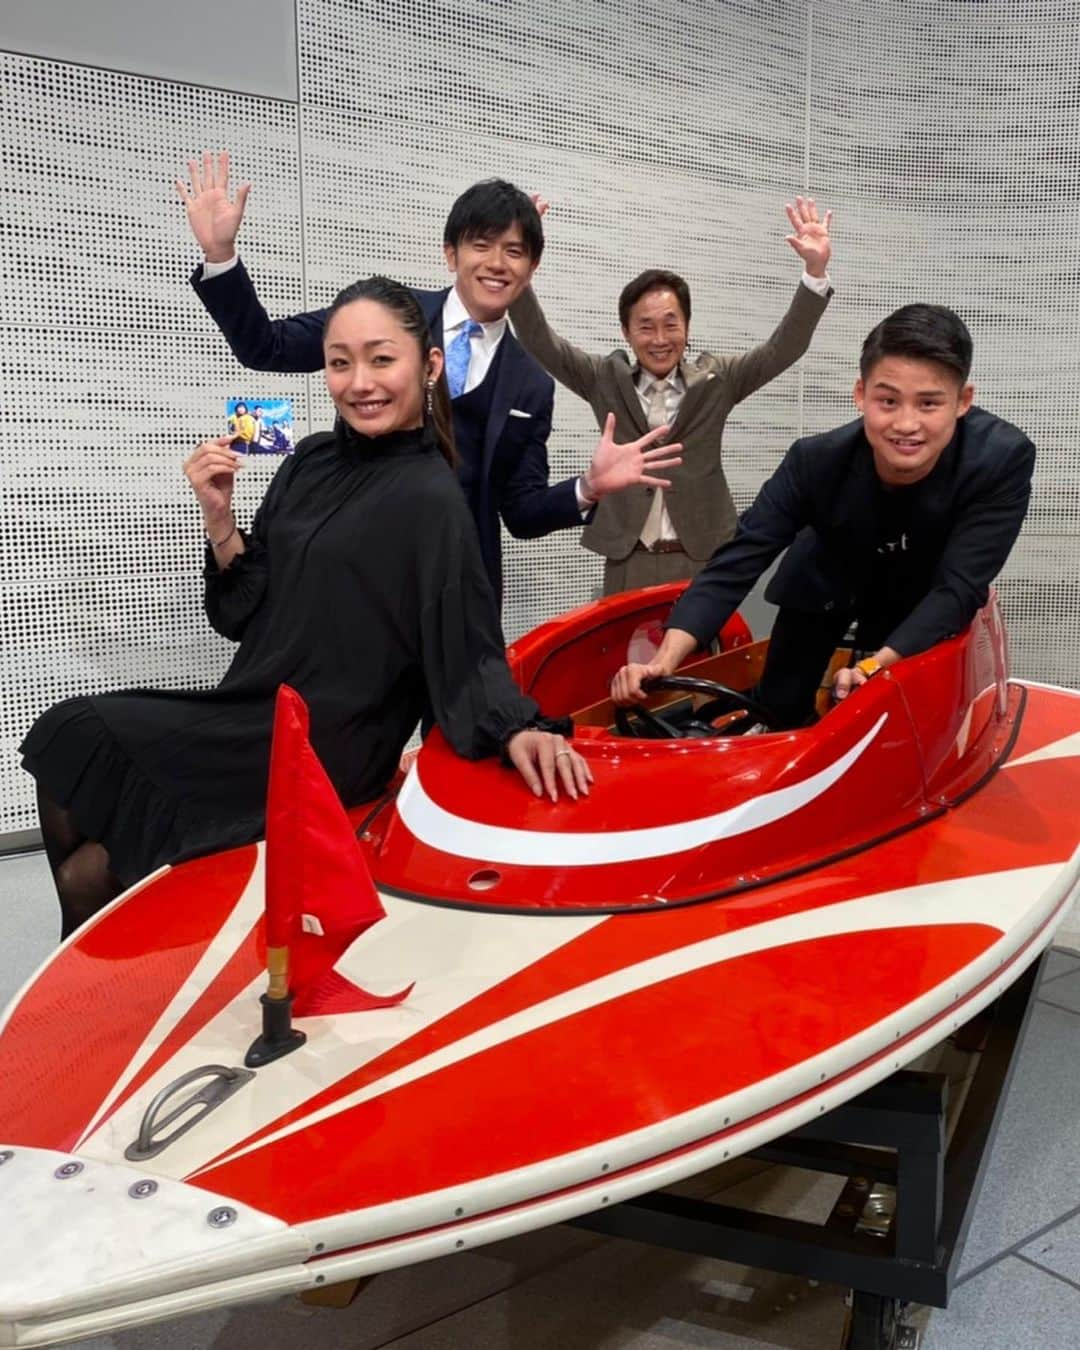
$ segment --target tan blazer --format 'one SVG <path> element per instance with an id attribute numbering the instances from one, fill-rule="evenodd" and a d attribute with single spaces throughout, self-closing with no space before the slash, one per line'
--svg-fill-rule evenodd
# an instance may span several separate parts
<path id="1" fill-rule="evenodd" d="M 688 556 L 703 561 L 735 534 L 737 515 L 721 462 L 721 438 L 726 420 L 733 407 L 793 364 L 805 352 L 828 301 L 800 282 L 790 307 L 770 337 L 744 355 L 718 355 L 703 351 L 691 364 L 679 364 L 686 388 L 669 440 L 683 442 L 682 466 L 664 473 L 673 483 L 664 496 L 671 522 Z M 532 288 L 528 287 L 509 311 L 521 345 L 557 380 L 589 403 L 601 428 L 609 411 L 615 414 L 617 439 L 624 442 L 637 439 L 649 429 L 634 380 L 634 369 L 623 349 L 606 356 L 589 355 L 552 332 Z M 629 556 L 638 540 L 651 504 L 652 489 L 637 486 L 602 498 L 581 539 L 584 546 L 616 562 Z"/>

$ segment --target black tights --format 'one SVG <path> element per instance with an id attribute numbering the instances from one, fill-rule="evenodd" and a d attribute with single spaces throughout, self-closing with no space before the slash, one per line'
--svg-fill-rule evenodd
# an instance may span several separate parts
<path id="1" fill-rule="evenodd" d="M 68 812 L 50 799 L 39 786 L 37 790 L 37 803 L 44 847 L 57 891 L 61 912 L 61 938 L 65 938 L 118 894 L 123 887 L 109 869 L 108 855 L 104 847 L 81 834 Z"/>

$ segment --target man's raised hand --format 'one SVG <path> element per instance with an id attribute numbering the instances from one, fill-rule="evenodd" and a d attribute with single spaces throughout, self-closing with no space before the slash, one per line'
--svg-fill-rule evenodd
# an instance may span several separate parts
<path id="1" fill-rule="evenodd" d="M 820 219 L 814 199 L 797 196 L 794 204 L 785 204 L 785 210 L 794 233 L 786 237 L 786 241 L 802 259 L 807 273 L 812 277 L 821 278 L 826 275 L 831 253 L 830 229 L 832 214 L 831 209 L 825 212 L 824 219 Z"/>
<path id="2" fill-rule="evenodd" d="M 618 445 L 614 440 L 615 416 L 609 412 L 606 418 L 603 433 L 585 477 L 584 487 L 589 497 L 596 499 L 629 486 L 670 487 L 670 481 L 653 474 L 681 465 L 681 443 L 655 445 L 670 431 L 668 427 L 655 428 L 633 442 Z"/>
<path id="3" fill-rule="evenodd" d="M 216 157 L 204 151 L 201 165 L 194 159 L 188 162 L 191 185 L 176 179 L 177 190 L 185 205 L 190 225 L 208 263 L 227 262 L 234 256 L 236 241 L 250 188 L 248 183 L 240 184 L 234 200 L 230 200 L 228 192 L 229 168 L 229 153 L 223 150 Z"/>

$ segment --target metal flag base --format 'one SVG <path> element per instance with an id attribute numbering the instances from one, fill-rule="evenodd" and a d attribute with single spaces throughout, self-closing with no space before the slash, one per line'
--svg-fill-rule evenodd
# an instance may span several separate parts
<path id="1" fill-rule="evenodd" d="M 293 1028 L 291 1020 L 292 995 L 288 994 L 282 998 L 272 998 L 265 994 L 260 997 L 263 1012 L 263 1032 L 251 1045 L 245 1057 L 244 1064 L 249 1068 L 259 1068 L 293 1051 L 306 1042 L 306 1033 Z"/>

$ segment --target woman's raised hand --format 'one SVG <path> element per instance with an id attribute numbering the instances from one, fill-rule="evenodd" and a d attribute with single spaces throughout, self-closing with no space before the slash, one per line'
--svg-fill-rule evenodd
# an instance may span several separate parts
<path id="1" fill-rule="evenodd" d="M 176 188 L 185 205 L 190 226 L 208 262 L 228 262 L 236 253 L 236 241 L 251 184 L 241 184 L 234 199 L 230 200 L 228 192 L 229 168 L 229 153 L 224 151 L 218 154 L 216 162 L 209 152 L 203 153 L 201 169 L 197 160 L 188 161 L 191 187 L 177 179 Z"/>
<path id="2" fill-rule="evenodd" d="M 216 537 L 222 524 L 232 522 L 232 502 L 235 472 L 245 462 L 243 456 L 233 450 L 231 436 L 222 436 L 202 443 L 183 464 L 183 470 L 199 502 L 208 534 L 212 538 Z"/>

